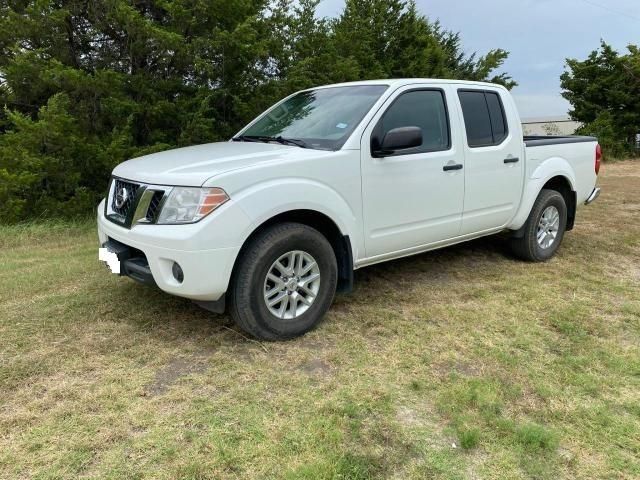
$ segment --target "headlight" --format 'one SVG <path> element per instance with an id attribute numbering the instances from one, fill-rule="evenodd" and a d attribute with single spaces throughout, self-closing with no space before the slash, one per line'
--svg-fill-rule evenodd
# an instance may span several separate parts
<path id="1" fill-rule="evenodd" d="M 166 201 L 163 206 L 158 219 L 158 224 L 174 224 L 193 223 L 198 221 L 226 202 L 229 198 L 221 188 L 173 187 Z"/>

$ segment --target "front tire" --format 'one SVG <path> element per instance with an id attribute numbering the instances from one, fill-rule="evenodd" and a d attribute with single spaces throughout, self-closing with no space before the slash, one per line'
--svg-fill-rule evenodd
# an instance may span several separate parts
<path id="1" fill-rule="evenodd" d="M 337 261 L 330 243 L 320 232 L 306 225 L 295 223 L 284 223 L 269 227 L 256 235 L 243 251 L 237 265 L 230 294 L 230 314 L 238 326 L 254 337 L 265 340 L 283 340 L 300 336 L 317 326 L 329 308 L 335 295 L 337 282 Z"/>
<path id="2" fill-rule="evenodd" d="M 543 189 L 536 200 L 524 228 L 523 237 L 511 239 L 511 247 L 515 255 L 524 260 L 534 262 L 545 262 L 555 255 L 562 242 L 566 228 L 567 220 L 567 207 L 563 196 L 555 190 Z"/>

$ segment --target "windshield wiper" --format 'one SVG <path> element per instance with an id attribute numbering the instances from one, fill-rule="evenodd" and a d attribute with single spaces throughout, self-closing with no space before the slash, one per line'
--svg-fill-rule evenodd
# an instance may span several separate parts
<path id="1" fill-rule="evenodd" d="M 265 142 L 263 143 L 275 142 L 286 145 L 292 145 L 297 146 L 303 148 L 311 148 L 307 143 L 300 139 L 290 138 L 285 138 L 281 136 L 274 137 L 272 136 L 254 136 L 241 135 L 231 139 L 234 141 Z"/>
<path id="2" fill-rule="evenodd" d="M 306 142 L 300 139 L 292 138 L 285 138 L 281 136 L 275 138 L 275 141 L 284 144 L 297 146 L 303 148 L 311 148 Z"/>
<path id="3" fill-rule="evenodd" d="M 260 142 L 268 142 L 273 140 L 273 137 L 263 136 L 255 136 L 239 135 L 241 136 L 233 137 L 232 140 L 235 141 Z"/>

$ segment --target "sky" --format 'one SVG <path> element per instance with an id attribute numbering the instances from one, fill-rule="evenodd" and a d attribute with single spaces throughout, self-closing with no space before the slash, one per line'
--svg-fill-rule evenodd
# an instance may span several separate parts
<path id="1" fill-rule="evenodd" d="M 483 54 L 494 48 L 503 48 L 511 53 L 503 68 L 520 84 L 512 92 L 523 118 L 566 115 L 571 106 L 560 95 L 561 90 L 559 77 L 564 70 L 565 58 L 585 59 L 589 53 L 598 47 L 602 38 L 623 54 L 629 43 L 640 44 L 640 0 L 416 0 L 419 10 L 433 20 L 439 19 L 445 28 L 460 32 L 465 51 Z M 338 16 L 344 5 L 344 0 L 321 0 L 318 10 L 318 16 Z"/>

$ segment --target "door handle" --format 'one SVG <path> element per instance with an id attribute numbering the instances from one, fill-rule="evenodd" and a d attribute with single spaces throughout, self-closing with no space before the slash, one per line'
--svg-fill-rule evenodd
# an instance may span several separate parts
<path id="1" fill-rule="evenodd" d="M 463 166 L 462 164 L 451 164 L 443 166 L 443 171 L 451 171 L 460 170 L 464 167 Z"/>
<path id="2" fill-rule="evenodd" d="M 515 163 L 519 162 L 519 158 L 517 157 L 512 157 L 504 159 L 504 163 L 506 164 Z"/>

